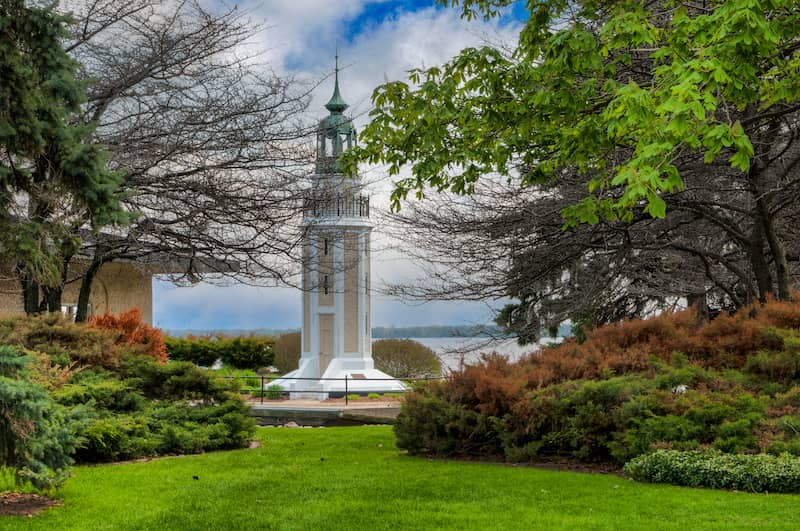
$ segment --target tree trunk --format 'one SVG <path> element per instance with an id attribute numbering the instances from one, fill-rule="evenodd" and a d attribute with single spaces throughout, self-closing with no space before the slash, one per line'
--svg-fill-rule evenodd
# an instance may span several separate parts
<path id="1" fill-rule="evenodd" d="M 85 322 L 88 318 L 89 305 L 92 285 L 94 279 L 104 261 L 95 259 L 91 263 L 81 279 L 81 283 L 75 317 L 75 322 Z"/>
<path id="2" fill-rule="evenodd" d="M 696 323 L 698 326 L 709 321 L 709 311 L 706 293 L 693 293 L 687 295 L 687 300 L 688 306 L 695 309 L 696 315 Z"/>
<path id="3" fill-rule="evenodd" d="M 48 287 L 43 287 L 43 300 L 41 306 L 44 307 L 45 311 L 53 313 L 57 312 L 61 312 L 63 290 L 63 286 L 59 285 L 60 286 Z"/>
<path id="4" fill-rule="evenodd" d="M 772 278 L 770 272 L 764 253 L 764 221 L 759 212 L 756 213 L 751 236 L 750 251 L 750 258 L 753 271 L 757 281 L 758 291 L 758 298 L 761 303 L 765 303 L 769 294 L 772 294 L 773 290 Z"/>
<path id="5" fill-rule="evenodd" d="M 23 265 L 19 265 L 17 269 L 21 284 L 23 303 L 23 309 L 27 315 L 34 315 L 39 313 L 39 286 L 38 284 L 27 271 Z"/>
<path id="6" fill-rule="evenodd" d="M 778 287 L 778 298 L 781 300 L 791 300 L 791 281 L 787 259 L 784 246 L 777 234 L 773 220 L 762 200 L 758 200 L 758 205 L 763 223 L 764 232 L 774 261 Z"/>

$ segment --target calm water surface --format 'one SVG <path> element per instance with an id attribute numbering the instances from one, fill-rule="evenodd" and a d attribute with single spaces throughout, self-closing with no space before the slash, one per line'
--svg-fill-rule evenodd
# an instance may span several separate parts
<path id="1" fill-rule="evenodd" d="M 478 362 L 482 353 L 496 352 L 508 357 L 512 360 L 518 359 L 525 354 L 535 351 L 539 346 L 535 344 L 520 346 L 515 338 L 498 340 L 492 340 L 484 338 L 445 337 L 443 338 L 410 338 L 429 347 L 437 353 L 442 361 L 444 367 L 448 369 L 457 369 L 462 361 L 467 364 Z M 564 338 L 546 338 L 541 344 L 559 342 Z"/>

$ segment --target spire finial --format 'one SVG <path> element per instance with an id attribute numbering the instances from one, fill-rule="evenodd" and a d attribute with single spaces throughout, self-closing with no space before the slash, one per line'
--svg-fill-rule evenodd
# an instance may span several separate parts
<path id="1" fill-rule="evenodd" d="M 338 45 L 337 43 L 335 57 L 335 81 L 334 92 L 330 100 L 325 106 L 331 113 L 342 113 L 348 106 L 341 97 L 339 87 L 338 79 L 339 67 L 338 62 L 339 58 L 338 51 Z"/>

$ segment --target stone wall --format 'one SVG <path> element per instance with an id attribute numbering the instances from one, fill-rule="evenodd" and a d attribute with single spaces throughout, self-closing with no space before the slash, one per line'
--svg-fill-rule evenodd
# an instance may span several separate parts
<path id="1" fill-rule="evenodd" d="M 102 266 L 93 283 L 90 301 L 92 314 L 101 314 L 108 310 L 115 314 L 135 308 L 139 308 L 145 321 L 152 324 L 152 273 L 145 268 L 131 263 L 110 263 Z M 0 313 L 17 313 L 23 311 L 19 283 L 6 268 L 0 275 Z M 80 285 L 80 278 L 66 285 L 62 298 L 62 305 L 77 304 Z M 72 267 L 68 279 L 78 276 L 80 266 Z"/>

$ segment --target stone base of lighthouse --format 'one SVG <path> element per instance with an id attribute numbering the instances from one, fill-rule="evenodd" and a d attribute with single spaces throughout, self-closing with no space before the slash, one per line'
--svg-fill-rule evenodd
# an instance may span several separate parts
<path id="1" fill-rule="evenodd" d="M 400 381 L 375 368 L 373 359 L 360 357 L 341 357 L 332 359 L 324 373 L 319 376 L 320 356 L 304 356 L 300 361 L 298 369 L 287 374 L 279 379 L 269 382 L 270 386 L 277 385 L 289 392 L 290 399 L 314 399 L 323 400 L 348 394 L 358 394 L 400 392 L 408 391 L 408 387 Z"/>

